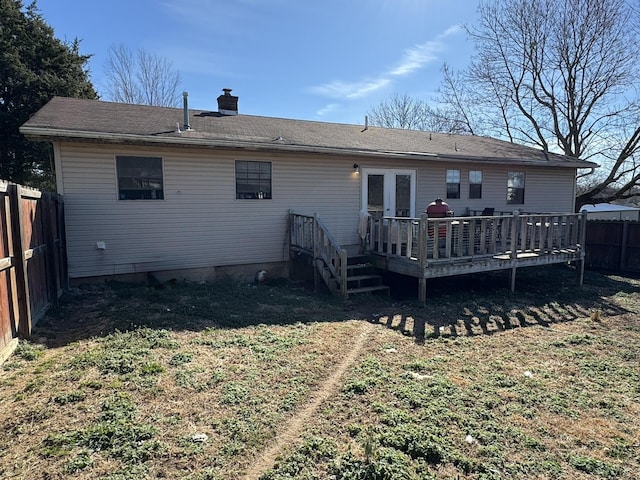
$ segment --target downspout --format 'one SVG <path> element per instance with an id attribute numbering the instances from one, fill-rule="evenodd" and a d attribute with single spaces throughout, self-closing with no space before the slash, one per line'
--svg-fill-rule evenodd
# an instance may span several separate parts
<path id="1" fill-rule="evenodd" d="M 52 142 L 53 149 L 54 163 L 56 186 L 57 193 L 64 196 L 64 189 L 63 174 L 61 158 L 61 148 L 59 142 Z"/>

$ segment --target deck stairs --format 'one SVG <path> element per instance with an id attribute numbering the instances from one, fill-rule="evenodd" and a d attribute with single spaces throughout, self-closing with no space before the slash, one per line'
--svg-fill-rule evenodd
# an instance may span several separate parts
<path id="1" fill-rule="evenodd" d="M 347 250 L 341 246 L 320 220 L 317 214 L 311 215 L 296 214 L 290 211 L 289 231 L 290 259 L 295 260 L 307 260 L 312 264 L 314 273 L 314 287 L 317 288 L 322 280 L 333 294 L 347 300 L 350 294 L 377 293 L 383 293 L 390 294 L 390 288 L 383 284 L 383 279 L 374 264 L 372 256 Z"/>
<path id="2" fill-rule="evenodd" d="M 379 293 L 389 295 L 390 291 L 389 287 L 383 284 L 383 278 L 378 272 L 375 266 L 370 261 L 368 256 L 363 254 L 349 254 L 347 262 L 347 294 Z M 332 276 L 328 268 L 324 268 L 322 274 L 323 278 L 332 292 L 341 292 L 339 280 Z"/>
<path id="3" fill-rule="evenodd" d="M 366 235 L 356 251 L 356 245 L 350 244 L 345 248 L 340 245 L 315 214 L 311 216 L 290 211 L 290 226 L 289 247 L 291 259 L 306 258 L 313 264 L 315 289 L 324 281 L 334 295 L 347 299 L 349 295 L 368 292 L 390 292 L 378 272 L 387 272 L 418 278 L 418 297 L 421 302 L 426 302 L 426 279 L 502 270 L 510 271 L 510 290 L 514 292 L 517 268 L 576 262 L 577 280 L 581 286 L 584 279 L 586 228 L 586 213 L 514 213 L 510 215 L 434 218 L 382 217 L 367 216 Z M 363 231 L 358 224 L 358 233 Z"/>

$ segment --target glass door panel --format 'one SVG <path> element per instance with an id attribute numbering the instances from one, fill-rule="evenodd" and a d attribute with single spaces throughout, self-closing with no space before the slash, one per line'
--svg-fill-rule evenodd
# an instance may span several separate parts
<path id="1" fill-rule="evenodd" d="M 362 173 L 362 209 L 367 211 L 371 215 L 377 217 L 414 217 L 414 212 L 416 183 L 415 178 L 415 171 L 411 170 L 385 169 L 371 169 L 363 168 Z"/>
<path id="2" fill-rule="evenodd" d="M 411 212 L 411 176 L 404 174 L 396 174 L 395 179 L 395 217 L 409 217 Z"/>
<path id="3" fill-rule="evenodd" d="M 374 217 L 380 217 L 384 216 L 385 212 L 384 197 L 385 199 L 384 190 L 384 175 L 378 174 L 367 175 L 367 212 Z"/>

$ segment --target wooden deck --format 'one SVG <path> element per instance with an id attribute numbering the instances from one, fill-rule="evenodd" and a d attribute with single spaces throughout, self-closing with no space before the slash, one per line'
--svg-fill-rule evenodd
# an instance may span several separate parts
<path id="1" fill-rule="evenodd" d="M 498 270 L 509 270 L 511 274 L 511 290 L 515 289 L 516 268 L 571 262 L 579 262 L 578 282 L 582 283 L 584 264 L 584 244 L 586 228 L 586 216 L 582 214 L 517 214 L 505 216 L 454 217 L 437 219 L 388 217 L 380 218 L 369 218 L 366 238 L 363 245 L 364 251 L 371 254 L 376 267 L 421 279 L 419 297 L 422 302 L 426 297 L 426 279 Z"/>
<path id="2" fill-rule="evenodd" d="M 520 214 L 492 216 L 457 217 L 435 219 L 424 216 L 420 218 L 392 217 L 368 218 L 366 234 L 361 246 L 361 253 L 368 254 L 375 268 L 419 278 L 419 299 L 424 302 L 426 298 L 426 279 L 508 269 L 510 273 L 510 287 L 514 291 L 517 268 L 571 262 L 578 262 L 578 282 L 582 284 L 584 268 L 586 221 L 586 214 L 550 214 Z M 318 218 L 290 213 L 290 247 L 293 255 L 306 252 L 312 253 L 318 271 L 327 273 L 338 287 L 343 298 L 347 298 L 346 279 L 347 254 L 319 223 Z"/>

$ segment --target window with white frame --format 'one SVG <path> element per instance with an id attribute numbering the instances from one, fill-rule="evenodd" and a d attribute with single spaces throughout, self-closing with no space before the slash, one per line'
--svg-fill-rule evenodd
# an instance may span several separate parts
<path id="1" fill-rule="evenodd" d="M 469 170 L 469 199 L 482 199 L 482 182 L 483 172 L 478 170 Z"/>
<path id="2" fill-rule="evenodd" d="M 235 161 L 236 193 L 236 199 L 272 199 L 272 167 L 271 162 L 261 161 Z"/>
<path id="3" fill-rule="evenodd" d="M 507 204 L 524 204 L 525 184 L 525 172 L 508 172 L 507 187 Z"/>
<path id="4" fill-rule="evenodd" d="M 163 165 L 161 157 L 138 156 L 123 156 L 116 156 L 116 165 L 118 188 L 118 198 L 121 200 L 158 200 L 164 198 L 163 183 Z"/>
<path id="5" fill-rule="evenodd" d="M 460 170 L 447 170 L 446 173 L 447 195 L 447 199 L 455 199 L 460 198 Z"/>

